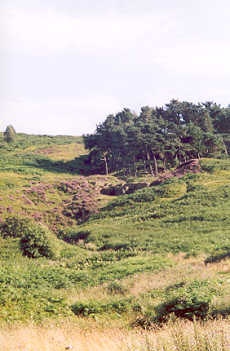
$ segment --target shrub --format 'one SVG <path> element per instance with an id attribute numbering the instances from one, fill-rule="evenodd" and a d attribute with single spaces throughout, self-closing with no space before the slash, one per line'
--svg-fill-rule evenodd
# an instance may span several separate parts
<path id="1" fill-rule="evenodd" d="M 25 255 L 32 258 L 36 258 L 44 256 L 45 257 L 50 258 L 54 258 L 55 256 L 55 251 L 50 239 L 49 240 L 50 234 L 49 229 L 39 224 L 31 222 L 30 225 L 29 225 L 21 238 L 20 243 L 20 247 L 24 255 Z"/>
<path id="2" fill-rule="evenodd" d="M 1 225 L 0 230 L 1 234 L 4 238 L 9 237 L 20 238 L 20 249 L 22 250 L 23 254 L 29 257 L 35 258 L 43 256 L 51 258 L 55 257 L 54 256 L 54 245 L 51 244 L 50 236 L 51 234 L 47 228 L 41 224 L 35 223 L 31 219 L 17 216 L 11 216 L 6 218 L 5 222 Z"/>
<path id="3" fill-rule="evenodd" d="M 22 237 L 26 231 L 30 228 L 31 222 L 32 221 L 28 218 L 25 218 L 17 216 L 9 216 L 11 217 L 6 218 L 5 222 L 1 224 L 0 230 L 1 234 L 4 238 L 9 237 L 14 237 L 14 238 L 18 237 Z"/>
<path id="4" fill-rule="evenodd" d="M 164 294 L 164 301 L 157 306 L 150 305 L 145 312 L 143 316 L 137 318 L 134 324 L 136 326 L 140 326 L 144 328 L 150 328 L 155 323 L 164 323 L 170 320 L 171 316 L 192 320 L 195 318 L 200 319 L 205 319 L 212 311 L 212 301 L 215 296 L 222 294 L 223 290 L 221 289 L 220 282 L 216 281 L 205 280 L 201 281 L 196 280 L 191 283 L 187 283 L 182 282 L 166 288 Z"/>
<path id="5" fill-rule="evenodd" d="M 191 284 L 183 286 L 178 285 L 175 289 L 167 289 L 168 295 L 163 303 L 157 306 L 156 310 L 156 319 L 161 322 L 167 321 L 169 317 L 172 313 L 177 317 L 179 317 L 192 320 L 194 317 L 203 319 L 207 317 L 207 316 L 210 311 L 211 303 L 214 296 L 221 293 L 220 284 L 217 282 L 206 280 L 201 281 L 195 280 Z"/>

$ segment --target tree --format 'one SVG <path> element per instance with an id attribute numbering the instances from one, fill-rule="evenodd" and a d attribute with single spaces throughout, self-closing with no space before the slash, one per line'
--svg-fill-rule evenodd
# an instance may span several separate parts
<path id="1" fill-rule="evenodd" d="M 84 143 L 86 148 L 93 152 L 97 151 L 104 163 L 105 174 L 107 175 L 112 172 L 120 168 L 125 164 L 127 159 L 126 136 L 126 131 L 127 127 L 133 123 L 133 120 L 136 116 L 128 109 L 124 109 L 124 110 L 115 115 L 109 115 L 104 122 L 98 125 L 94 134 L 86 135 L 84 137 Z"/>
<path id="2" fill-rule="evenodd" d="M 230 151 L 230 107 L 222 108 L 214 103 L 210 102 L 200 103 L 193 103 L 185 101 L 172 100 L 163 107 L 152 107 L 146 106 L 142 107 L 139 116 L 132 112 L 127 108 L 123 110 L 115 115 L 109 115 L 104 122 L 98 125 L 94 134 L 84 136 L 85 147 L 90 150 L 89 158 L 91 165 L 104 170 L 106 174 L 116 171 L 123 171 L 127 174 L 132 174 L 136 175 L 138 170 L 148 170 L 153 175 L 158 176 L 160 170 L 195 157 L 199 158 L 214 155 L 228 154 Z"/>
<path id="3" fill-rule="evenodd" d="M 16 137 L 16 132 L 13 126 L 11 125 L 7 126 L 7 127 L 4 133 L 4 139 L 7 143 L 11 143 L 15 141 Z"/>

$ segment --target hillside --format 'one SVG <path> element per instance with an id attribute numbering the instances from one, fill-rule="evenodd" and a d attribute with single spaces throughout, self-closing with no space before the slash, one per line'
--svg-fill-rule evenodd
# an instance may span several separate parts
<path id="1" fill-rule="evenodd" d="M 114 328 L 118 330 L 152 330 L 168 324 L 170 319 L 178 318 L 183 320 L 226 318 L 229 313 L 230 251 L 229 220 L 230 196 L 230 160 L 210 159 L 200 160 L 201 173 L 189 173 L 180 178 L 174 177 L 158 183 L 154 177 L 143 174 L 141 178 L 120 178 L 113 176 L 96 175 L 84 176 L 82 172 L 83 163 L 78 161 L 86 152 L 79 138 L 69 137 L 27 136 L 21 135 L 17 145 L 6 146 L 2 143 L 2 155 L 0 163 L 0 211 L 1 215 L 0 286 L 0 319 L 2 326 L 24 323 L 63 323 L 63 318 L 68 325 L 85 330 L 89 328 Z M 21 240 L 26 223 L 23 218 L 30 218 L 29 226 L 43 233 L 45 226 L 53 256 L 40 253 L 32 258 L 23 254 Z M 104 189 L 132 184 L 133 190 L 123 195 L 109 195 Z M 134 183 L 149 185 L 135 191 Z"/>

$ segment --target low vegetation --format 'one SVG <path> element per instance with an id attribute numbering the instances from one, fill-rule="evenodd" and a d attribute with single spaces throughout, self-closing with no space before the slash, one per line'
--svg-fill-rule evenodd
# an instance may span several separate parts
<path id="1" fill-rule="evenodd" d="M 92 326 L 96 331 L 94 337 L 103 340 L 115 350 L 195 350 L 195 345 L 202 351 L 207 349 L 212 350 L 227 350 L 228 332 L 218 330 L 215 344 L 211 331 L 214 326 L 229 328 L 230 237 L 229 233 L 230 181 L 230 161 L 225 159 L 202 158 L 200 162 L 201 172 L 185 174 L 179 177 L 159 179 L 143 174 L 140 178 L 109 175 L 93 175 L 83 176 L 78 158 L 87 159 L 83 144 L 79 138 L 35 136 L 17 136 L 16 142 L 3 145 L 0 167 L 0 321 L 2 328 L 2 341 L 4 345 L 4 330 L 17 323 L 34 324 L 35 335 L 41 332 L 39 323 L 53 323 L 53 331 L 58 329 L 59 322 L 75 327 L 75 333 L 87 333 Z M 107 188 L 121 185 L 124 189 L 127 184 L 128 193 L 121 195 L 108 195 Z M 120 343 L 112 344 L 114 339 L 109 340 L 101 330 L 112 333 L 113 327 Z M 60 346 L 60 350 L 68 346 L 64 341 Z M 77 344 L 70 337 L 69 345 Z M 73 162 L 73 149 L 77 153 Z M 132 188 L 129 184 L 140 184 Z M 82 345 L 87 343 L 83 336 Z M 28 350 L 37 350 L 31 346 Z M 85 348 L 79 344 L 78 349 Z M 187 338 L 186 329 L 190 333 Z M 53 345 L 46 348 L 52 350 Z"/>

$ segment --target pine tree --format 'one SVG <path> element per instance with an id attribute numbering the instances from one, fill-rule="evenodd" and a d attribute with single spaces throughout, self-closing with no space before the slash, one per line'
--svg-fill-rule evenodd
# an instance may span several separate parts
<path id="1" fill-rule="evenodd" d="M 15 141 L 16 139 L 16 132 L 13 126 L 11 125 L 7 126 L 7 127 L 4 133 L 4 139 L 7 143 L 11 143 Z"/>

